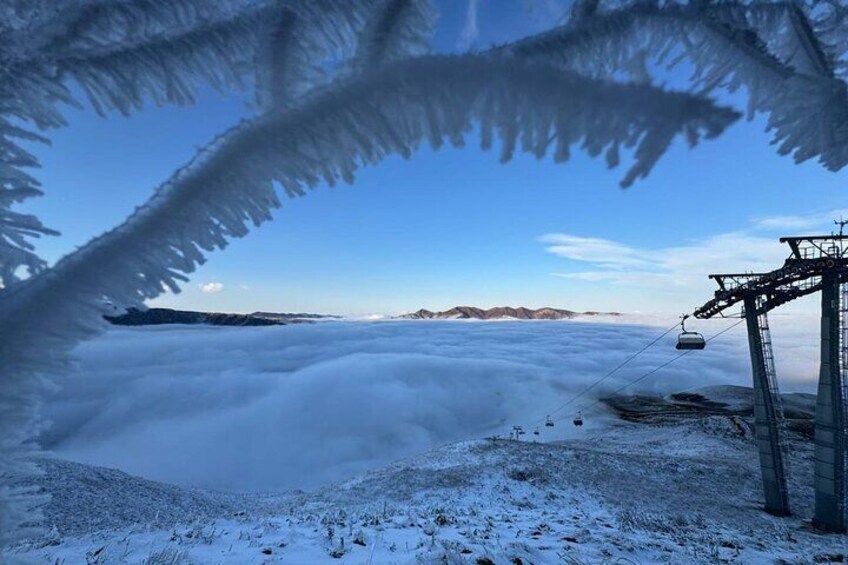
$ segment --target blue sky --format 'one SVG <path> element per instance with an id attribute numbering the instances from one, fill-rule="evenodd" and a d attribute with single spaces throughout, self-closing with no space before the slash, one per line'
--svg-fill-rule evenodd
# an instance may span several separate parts
<path id="1" fill-rule="evenodd" d="M 305 311 L 362 314 L 445 308 L 458 304 L 552 306 L 581 309 L 653 312 L 689 310 L 709 298 L 711 285 L 704 275 L 734 268 L 775 266 L 786 254 L 776 240 L 779 235 L 801 231 L 830 231 L 830 220 L 844 207 L 847 172 L 830 173 L 812 161 L 799 166 L 774 151 L 762 119 L 736 124 L 719 139 L 692 149 L 675 144 L 649 177 L 626 191 L 617 187 L 625 169 L 607 170 L 602 162 L 578 153 L 562 166 L 521 155 L 507 165 L 499 165 L 496 153 L 479 151 L 472 138 L 466 149 L 421 150 L 409 162 L 396 157 L 360 173 L 354 186 L 321 187 L 305 197 L 286 201 L 272 222 L 211 256 L 180 295 L 165 295 L 153 304 L 192 309 L 247 312 L 256 310 Z M 46 196 L 24 206 L 64 235 L 39 242 L 39 250 L 51 262 L 122 220 L 201 145 L 248 113 L 244 94 L 203 92 L 196 107 L 151 107 L 128 118 L 100 118 L 91 110 L 68 110 L 69 127 L 52 132 L 53 146 L 35 148 L 44 166 L 36 175 L 44 182 Z M 549 26 L 563 7 L 556 1 L 484 2 L 478 4 L 477 34 L 467 18 L 465 2 L 444 2 L 435 47 L 444 51 L 469 42 L 481 48 Z"/>

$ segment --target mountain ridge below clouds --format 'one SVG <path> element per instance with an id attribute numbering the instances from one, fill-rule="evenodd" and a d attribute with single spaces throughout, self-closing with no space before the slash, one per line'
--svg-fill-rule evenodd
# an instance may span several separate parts
<path id="1" fill-rule="evenodd" d="M 236 326 L 263 326 L 282 325 L 294 323 L 308 323 L 320 320 L 344 319 L 340 316 L 310 313 L 286 313 L 259 311 L 248 314 L 190 311 L 165 308 L 153 308 L 143 309 L 131 308 L 122 314 L 103 317 L 114 325 L 135 326 L 172 324 L 193 325 Z M 422 320 L 426 319 L 447 320 L 456 319 L 479 320 L 565 320 L 583 317 L 606 316 L 622 316 L 616 312 L 598 312 L 592 311 L 582 312 L 550 307 L 534 309 L 523 307 L 497 307 L 486 309 L 468 306 L 457 306 L 448 310 L 436 312 L 424 309 L 398 316 L 394 319 Z"/>
<path id="2" fill-rule="evenodd" d="M 597 316 L 601 315 L 618 316 L 622 314 L 615 312 L 596 312 L 592 311 L 580 312 L 550 307 L 545 307 L 534 309 L 523 307 L 496 307 L 485 309 L 468 306 L 457 306 L 445 311 L 435 312 L 425 309 L 397 316 L 400 319 L 474 319 L 483 320 L 506 319 L 537 320 L 556 320 L 571 319 L 582 316 Z"/>
<path id="3" fill-rule="evenodd" d="M 329 314 L 301 313 L 286 313 L 272 312 L 258 311 L 246 315 L 253 317 L 271 320 L 280 320 L 284 321 L 299 320 L 335 319 L 340 319 L 341 316 Z"/>
<path id="4" fill-rule="evenodd" d="M 308 323 L 314 320 L 335 317 L 317 314 L 301 313 L 287 313 L 255 312 L 251 314 L 242 314 L 188 311 L 177 310 L 166 308 L 150 308 L 143 310 L 135 308 L 129 308 L 124 314 L 113 316 L 105 316 L 105 319 L 115 325 L 132 326 L 174 324 L 193 325 L 238 326 L 263 326 L 282 325 L 294 323 Z"/>

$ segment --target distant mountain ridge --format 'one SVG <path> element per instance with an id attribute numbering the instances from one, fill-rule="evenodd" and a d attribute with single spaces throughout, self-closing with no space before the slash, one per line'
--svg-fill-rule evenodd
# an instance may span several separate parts
<path id="1" fill-rule="evenodd" d="M 532 309 L 524 307 L 495 307 L 485 310 L 480 308 L 468 306 L 457 306 L 446 311 L 436 312 L 424 309 L 398 316 L 397 318 L 406 319 L 474 319 L 483 320 L 506 319 L 533 320 L 556 320 L 571 319 L 581 316 L 589 316 L 606 315 L 617 316 L 621 314 L 615 312 L 603 313 L 590 311 L 586 312 L 577 312 L 569 310 L 550 307 L 545 307 L 537 309 Z"/>
<path id="2" fill-rule="evenodd" d="M 188 311 L 165 308 L 153 308 L 143 309 L 131 308 L 122 314 L 103 317 L 114 325 L 129 326 L 162 325 L 167 324 L 227 326 L 263 326 L 284 325 L 294 323 L 308 323 L 324 319 L 340 319 L 340 316 L 310 313 L 286 313 L 259 311 L 248 314 Z M 456 319 L 491 320 L 507 319 L 528 320 L 564 320 L 598 315 L 619 316 L 616 312 L 601 313 L 592 311 L 584 312 L 548 307 L 533 309 L 522 307 L 497 307 L 486 309 L 468 306 L 457 306 L 446 311 L 436 312 L 424 309 L 411 313 L 400 315 L 396 319 L 439 319 L 443 320 Z"/>
<path id="3" fill-rule="evenodd" d="M 331 317 L 317 314 L 297 313 L 299 314 L 283 313 L 257 312 L 249 314 L 215 313 L 176 310 L 165 308 L 150 308 L 145 310 L 130 308 L 124 314 L 113 316 L 105 316 L 105 319 L 115 325 L 133 326 L 173 324 L 194 325 L 237 326 L 264 326 L 283 325 L 293 323 L 304 323 L 317 319 Z"/>
<path id="4" fill-rule="evenodd" d="M 304 313 L 283 313 L 258 311 L 250 314 L 248 316 L 272 320 L 281 320 L 285 321 L 298 320 L 333 319 L 337 319 L 342 318 L 339 316 L 326 314 Z"/>

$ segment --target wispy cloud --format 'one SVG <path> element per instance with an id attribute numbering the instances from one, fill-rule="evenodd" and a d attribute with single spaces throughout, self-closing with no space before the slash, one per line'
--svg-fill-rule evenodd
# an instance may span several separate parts
<path id="1" fill-rule="evenodd" d="M 696 280 L 706 279 L 706 275 L 713 272 L 738 272 L 770 270 L 781 264 L 787 255 L 787 249 L 774 238 L 761 237 L 738 232 L 718 235 L 686 245 L 661 248 L 639 248 L 608 240 L 580 237 L 567 234 L 548 234 L 538 239 L 547 244 L 546 251 L 574 262 L 591 265 L 593 270 L 560 273 L 555 276 L 591 281 L 607 281 L 625 284 L 647 285 L 688 284 Z"/>
<path id="2" fill-rule="evenodd" d="M 564 258 L 576 261 L 593 263 L 611 269 L 620 269 L 628 267 L 647 267 L 653 263 L 650 252 L 645 250 L 641 250 L 608 240 L 598 238 L 584 237 L 568 234 L 556 233 L 540 236 L 539 241 L 549 244 L 547 251 Z"/>
<path id="3" fill-rule="evenodd" d="M 552 273 L 556 277 L 587 282 L 652 289 L 659 294 L 668 289 L 692 289 L 691 294 L 696 301 L 702 297 L 705 289 L 712 289 L 713 285 L 706 276 L 711 273 L 732 272 L 760 272 L 772 270 L 780 266 L 789 254 L 788 248 L 777 239 L 786 232 L 809 231 L 827 233 L 831 231 L 833 218 L 848 214 L 848 210 L 836 210 L 803 216 L 778 216 L 755 219 L 743 230 L 719 234 L 702 239 L 689 241 L 681 245 L 655 248 L 633 246 L 617 241 L 564 233 L 550 233 L 538 238 L 548 252 L 568 260 L 572 270 Z"/>
<path id="4" fill-rule="evenodd" d="M 763 217 L 756 220 L 754 226 L 757 229 L 768 230 L 799 230 L 824 229 L 823 234 L 838 228 L 832 223 L 835 218 L 843 218 L 848 217 L 848 209 L 838 209 L 831 211 L 803 216 L 795 216 L 791 215 Z"/>
<path id="5" fill-rule="evenodd" d="M 213 294 L 221 292 L 225 286 L 219 282 L 208 282 L 197 285 L 203 293 L 209 294 Z"/>

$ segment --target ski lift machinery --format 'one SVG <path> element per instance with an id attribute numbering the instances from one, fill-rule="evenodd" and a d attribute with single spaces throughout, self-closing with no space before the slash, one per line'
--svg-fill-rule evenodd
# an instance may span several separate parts
<path id="1" fill-rule="evenodd" d="M 679 334 L 676 349 L 681 350 L 704 350 L 706 343 L 703 335 L 697 332 L 687 331 L 685 328 L 685 320 L 690 316 L 685 314 L 682 318 L 681 323 L 682 332 Z"/>

